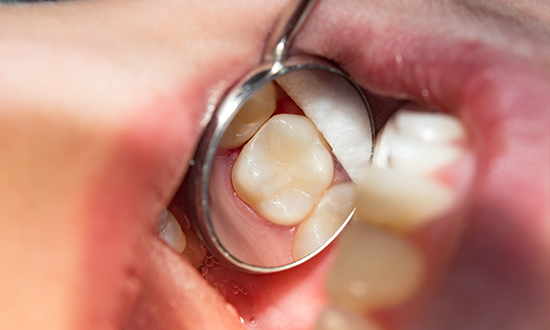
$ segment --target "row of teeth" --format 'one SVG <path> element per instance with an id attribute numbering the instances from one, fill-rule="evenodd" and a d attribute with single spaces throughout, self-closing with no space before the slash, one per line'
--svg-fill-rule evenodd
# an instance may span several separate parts
<path id="1" fill-rule="evenodd" d="M 319 318 L 317 329 L 346 329 L 346 327 L 329 325 L 345 322 L 361 323 L 354 314 L 394 306 L 404 302 L 415 294 L 422 282 L 425 266 L 419 250 L 401 235 L 416 229 L 440 217 L 456 203 L 457 197 L 453 189 L 434 178 L 438 172 L 458 162 L 465 157 L 464 142 L 467 134 L 457 118 L 411 104 L 406 105 L 397 111 L 379 134 L 371 167 L 370 159 L 370 120 L 365 113 L 356 113 L 353 97 L 348 91 L 338 91 L 345 99 L 340 98 L 329 92 L 334 89 L 329 80 L 306 74 L 297 77 L 287 76 L 277 82 L 307 116 L 289 114 L 273 115 L 276 107 L 277 93 L 275 84 L 268 84 L 243 107 L 226 132 L 220 146 L 229 149 L 244 146 L 233 167 L 232 180 L 236 193 L 267 220 L 280 225 L 299 225 L 293 247 L 294 258 L 299 259 L 314 251 L 331 237 L 357 205 L 355 216 L 358 220 L 343 238 L 339 255 L 328 280 L 327 291 L 336 308 L 328 310 Z M 184 252 L 186 237 L 171 213 L 166 212 L 158 235 L 178 253 Z M 351 181 L 334 184 L 335 167 L 334 158 L 343 166 Z M 333 113 L 343 105 L 349 113 Z M 370 324 L 365 329 L 377 329 L 376 325 Z"/>
<path id="2" fill-rule="evenodd" d="M 429 174 L 460 160 L 464 152 L 456 143 L 466 136 L 460 123 L 452 117 L 445 114 L 414 111 L 417 106 L 411 105 L 401 108 L 386 125 L 376 144 L 373 169 L 361 159 L 355 160 L 346 154 L 345 166 L 347 172 L 362 172 L 362 178 L 356 173 L 354 182 L 361 180 L 356 194 L 353 183 L 332 184 L 334 169 L 332 154 L 343 148 L 338 143 L 336 134 L 328 128 L 327 122 L 340 126 L 337 118 L 341 117 L 349 127 L 345 136 L 351 140 L 354 135 L 358 135 L 353 144 L 355 149 L 369 143 L 363 132 L 368 130 L 368 118 L 359 119 L 357 114 L 353 115 L 352 125 L 342 113 L 337 117 L 322 115 L 331 111 L 335 97 L 328 96 L 331 100 L 327 106 L 312 104 L 303 88 L 297 92 L 299 84 L 279 81 L 288 91 L 294 91 L 294 98 L 306 113 L 316 118 L 316 124 L 304 116 L 285 114 L 270 117 L 275 110 L 276 92 L 274 84 L 268 84 L 247 103 L 232 122 L 222 142 L 225 147 L 231 148 L 238 147 L 249 140 L 235 163 L 232 174 L 234 187 L 239 196 L 271 222 L 283 225 L 294 225 L 303 223 L 296 238 L 294 255 L 297 259 L 308 254 L 324 243 L 343 223 L 354 208 L 356 195 L 361 202 L 357 212 L 358 216 L 376 224 L 404 231 L 419 226 L 447 210 L 455 199 L 450 189 L 430 179 Z M 181 234 L 172 232 L 175 219 L 169 217 L 165 239 L 185 240 Z M 329 142 L 317 130 L 317 126 L 324 126 Z M 171 243 L 179 250 L 184 243 Z M 317 87 L 317 104 L 321 102 Z M 323 109 L 314 111 L 315 106 Z"/>
<path id="3" fill-rule="evenodd" d="M 357 187 L 355 222 L 346 229 L 342 238 L 339 253 L 329 275 L 326 290 L 331 302 L 331 307 L 325 309 L 317 319 L 315 330 L 357 329 L 380 330 L 384 328 L 367 314 L 373 311 L 395 307 L 407 302 L 417 294 L 423 284 L 426 268 L 422 254 L 411 240 L 407 239 L 407 234 L 440 218 L 458 202 L 457 189 L 438 180 L 438 172 L 458 163 L 466 157 L 466 132 L 461 123 L 454 117 L 439 113 L 431 112 L 416 105 L 409 104 L 398 110 L 378 135 L 373 160 L 373 166 L 365 171 L 365 175 Z"/>

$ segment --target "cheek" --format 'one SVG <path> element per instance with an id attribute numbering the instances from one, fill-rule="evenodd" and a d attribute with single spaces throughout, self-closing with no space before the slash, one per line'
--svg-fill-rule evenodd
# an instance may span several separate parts
<path id="1" fill-rule="evenodd" d="M 83 221 L 83 231 L 81 235 L 84 245 L 83 274 L 79 277 L 81 297 L 86 297 L 84 305 L 90 308 L 86 311 L 91 315 L 108 315 L 110 310 L 117 310 L 116 318 L 123 318 L 139 291 L 140 282 L 148 265 L 143 257 L 150 248 L 150 240 L 160 210 L 167 204 L 185 170 L 198 134 L 199 111 L 192 111 L 200 107 L 188 107 L 186 111 L 178 99 L 157 99 L 141 111 L 135 109 L 134 116 L 114 127 L 107 128 L 111 131 L 100 149 L 106 157 L 101 167 L 95 171 L 92 179 L 86 186 L 86 194 L 80 216 Z M 101 327 L 109 323 L 109 319 L 98 319 L 93 322 Z"/>

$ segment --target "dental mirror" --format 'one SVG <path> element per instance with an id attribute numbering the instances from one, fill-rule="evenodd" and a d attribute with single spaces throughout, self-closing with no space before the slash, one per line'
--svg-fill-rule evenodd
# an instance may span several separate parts
<path id="1" fill-rule="evenodd" d="M 190 215 L 199 236 L 217 258 L 244 271 L 256 273 L 268 273 L 285 270 L 305 262 L 323 250 L 341 231 L 353 215 L 355 204 L 355 185 L 371 161 L 374 133 L 371 113 L 366 99 L 358 85 L 346 74 L 325 60 L 309 56 L 287 56 L 287 50 L 294 36 L 316 1 L 294 1 L 267 44 L 264 61 L 231 89 L 215 110 L 200 140 L 189 170 Z"/>

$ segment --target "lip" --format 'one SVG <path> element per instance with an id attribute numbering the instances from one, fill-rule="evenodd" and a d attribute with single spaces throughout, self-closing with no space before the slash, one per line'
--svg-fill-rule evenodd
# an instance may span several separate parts
<path id="1" fill-rule="evenodd" d="M 296 51 L 320 56 L 333 60 L 358 81 L 364 88 L 389 97 L 407 98 L 433 105 L 459 116 L 469 130 L 472 138 L 478 166 L 471 199 L 465 211 L 469 220 L 459 245 L 458 260 L 452 260 L 448 269 L 466 272 L 480 268 L 484 276 L 479 278 L 477 287 L 497 277 L 489 266 L 494 258 L 499 259 L 499 271 L 508 271 L 521 260 L 523 274 L 514 271 L 515 277 L 507 277 L 495 287 L 508 293 L 507 298 L 523 297 L 522 290 L 531 293 L 540 287 L 547 288 L 540 271 L 544 266 L 549 247 L 548 228 L 548 147 L 549 135 L 547 126 L 550 83 L 524 60 L 473 40 L 444 39 L 418 35 L 407 38 L 405 31 L 393 31 L 394 35 L 370 34 L 371 43 L 362 43 L 361 31 L 370 30 L 360 26 L 350 27 L 345 39 L 341 38 L 338 30 L 329 31 L 315 24 L 309 24 L 297 40 Z M 190 319 L 188 314 L 174 308 L 167 308 L 162 316 L 150 306 L 170 306 L 170 300 L 177 299 L 188 302 L 194 298 L 185 286 L 178 285 L 178 277 L 173 274 L 148 277 L 146 270 L 139 275 L 147 288 L 151 288 L 157 294 L 139 296 L 129 320 L 144 320 L 145 324 L 164 324 L 167 328 L 181 326 L 191 328 L 209 318 L 207 314 Z M 267 282 L 277 283 L 289 289 L 307 291 L 317 301 L 310 311 L 318 310 L 325 302 L 322 293 L 324 277 L 333 257 L 331 249 L 308 264 L 294 270 L 268 276 L 246 275 L 246 279 L 254 283 L 259 288 Z M 216 72 L 198 85 L 204 88 L 194 95 L 191 91 L 184 99 L 195 108 L 208 105 L 207 87 L 217 85 L 219 81 L 236 77 L 246 71 L 246 63 Z M 200 303 L 205 310 L 215 310 L 233 320 L 238 320 L 212 292 Z M 159 262 L 151 260 L 139 261 L 147 268 L 176 269 L 185 263 L 182 259 L 169 257 Z M 486 245 L 503 246 L 503 250 L 489 252 L 481 258 L 472 258 L 479 251 L 468 247 L 476 246 L 481 249 Z M 311 319 L 301 318 L 289 313 L 288 322 L 298 328 L 310 326 Z M 306 269 L 314 273 L 308 286 L 300 286 L 298 280 L 289 280 L 303 274 Z M 490 232 L 494 218 L 503 219 L 504 230 L 495 234 Z M 404 42 L 398 45 L 392 43 L 380 48 L 386 39 L 396 39 L 398 34 Z M 445 282 L 441 285 L 456 289 L 465 283 Z M 454 319 L 450 311 L 442 310 L 447 319 Z M 178 112 L 182 104 L 175 104 L 170 111 Z M 203 283 L 200 277 L 188 280 L 195 283 Z M 513 244 L 504 243 L 510 236 L 515 240 Z M 519 310 L 528 315 L 539 312 Z M 225 327 L 239 327 L 238 322 Z M 185 157 L 181 157 L 178 162 L 186 163 Z M 158 104 L 153 104 L 149 110 L 156 109 Z M 186 223 L 185 219 L 179 218 L 180 223 Z M 245 276 L 234 272 L 232 276 Z M 522 170 L 527 164 L 529 171 Z M 518 178 L 518 173 L 526 172 Z M 164 249 L 155 245 L 154 249 Z"/>

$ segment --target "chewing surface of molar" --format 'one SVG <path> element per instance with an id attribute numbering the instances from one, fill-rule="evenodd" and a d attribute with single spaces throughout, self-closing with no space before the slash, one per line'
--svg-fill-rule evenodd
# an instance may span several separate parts
<path id="1" fill-rule="evenodd" d="M 269 118 L 274 112 L 276 108 L 277 94 L 277 90 L 275 85 L 272 81 L 264 86 L 250 97 L 250 98 L 242 107 L 231 122 L 220 142 L 220 147 L 228 149 L 239 147 L 252 137 L 257 131 Z"/>
<path id="2" fill-rule="evenodd" d="M 401 237 L 360 223 L 356 223 L 346 229 L 341 241 L 340 252 L 334 264 L 328 279 L 326 290 L 333 303 L 349 310 L 359 313 L 381 308 L 393 307 L 408 300 L 420 287 L 425 269 L 424 262 L 416 248 Z"/>
<path id="3" fill-rule="evenodd" d="M 315 70 L 300 70 L 285 75 L 277 79 L 277 83 L 285 91 L 313 122 L 331 147 L 334 154 L 354 182 L 358 182 L 366 168 L 370 166 L 372 150 L 372 136 L 371 121 L 362 99 L 355 89 L 348 83 L 334 74 L 325 71 Z"/>
<path id="4" fill-rule="evenodd" d="M 314 330 L 382 330 L 382 328 L 373 322 L 373 321 L 350 312 L 340 308 L 328 307 L 318 317 Z"/>
<path id="5" fill-rule="evenodd" d="M 319 133 L 311 121 L 303 116 L 287 114 L 281 114 L 273 117 L 267 122 L 260 129 L 244 147 L 233 166 L 232 175 L 233 186 L 238 195 L 267 219 L 275 223 L 283 225 L 293 225 L 304 219 L 311 211 L 317 201 L 331 184 L 334 172 L 334 165 L 332 155 L 322 142 Z"/>
<path id="6" fill-rule="evenodd" d="M 293 255 L 295 260 L 301 259 L 313 252 L 320 247 L 331 238 L 344 223 L 355 207 L 355 185 L 350 182 L 345 182 L 330 187 L 325 193 L 308 218 L 301 223 L 296 235 L 293 247 Z"/>
<path id="7" fill-rule="evenodd" d="M 186 237 L 180 225 L 173 215 L 169 210 L 165 209 L 161 214 L 159 218 L 159 224 L 157 228 L 159 238 L 160 238 L 175 251 L 178 253 L 182 253 L 185 250 L 187 243 Z"/>

